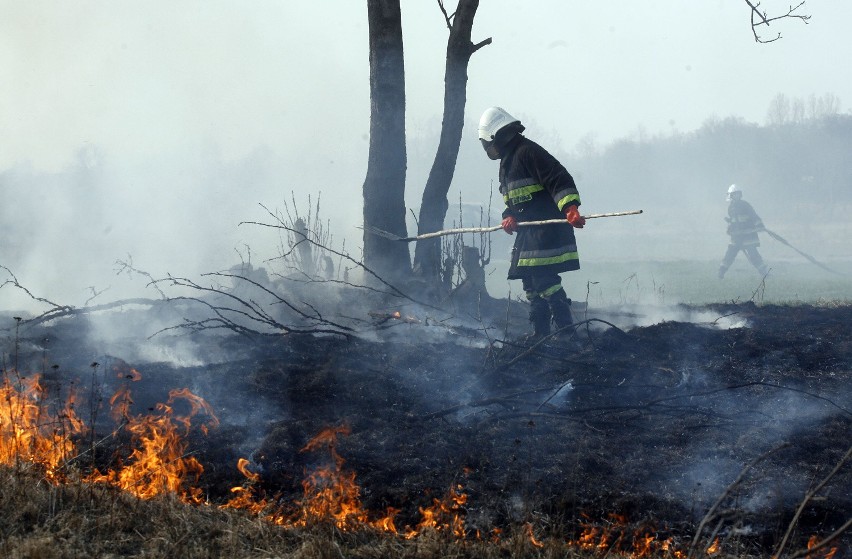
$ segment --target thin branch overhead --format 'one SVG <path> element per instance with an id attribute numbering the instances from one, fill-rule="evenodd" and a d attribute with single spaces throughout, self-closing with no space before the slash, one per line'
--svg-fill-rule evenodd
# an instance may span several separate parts
<path id="1" fill-rule="evenodd" d="M 455 15 L 455 11 L 453 14 L 448 14 L 444 4 L 443 0 L 437 0 L 440 9 L 444 17 L 448 29 L 452 30 L 452 21 Z"/>
<path id="2" fill-rule="evenodd" d="M 763 38 L 758 32 L 758 27 L 762 25 L 769 27 L 771 22 L 773 22 L 784 19 L 798 19 L 807 25 L 812 16 L 796 12 L 805 4 L 805 0 L 803 0 L 795 6 L 790 5 L 787 12 L 779 15 L 768 15 L 766 11 L 760 9 L 760 2 L 753 2 L 750 0 L 744 0 L 751 10 L 751 27 L 755 41 L 759 43 L 767 43 L 776 41 L 782 37 L 781 33 L 777 32 L 775 37 L 768 39 Z"/>

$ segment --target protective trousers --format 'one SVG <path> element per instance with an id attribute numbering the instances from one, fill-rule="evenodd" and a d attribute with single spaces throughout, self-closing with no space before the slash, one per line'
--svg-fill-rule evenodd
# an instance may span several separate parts
<path id="1" fill-rule="evenodd" d="M 726 272 L 733 262 L 741 249 L 744 252 L 748 260 L 758 271 L 762 275 L 766 275 L 769 270 L 765 263 L 764 263 L 760 254 L 755 246 L 750 245 L 730 244 L 727 249 L 726 253 L 720 266 L 718 273 L 719 278 L 723 278 Z"/>
<path id="2" fill-rule="evenodd" d="M 561 279 L 558 274 L 547 274 L 545 275 L 531 275 L 522 279 L 522 285 L 530 304 L 529 319 L 533 327 L 535 336 L 545 336 L 551 333 L 551 321 L 553 321 L 560 330 L 569 326 L 573 323 L 570 307 L 571 303 L 561 285 Z"/>

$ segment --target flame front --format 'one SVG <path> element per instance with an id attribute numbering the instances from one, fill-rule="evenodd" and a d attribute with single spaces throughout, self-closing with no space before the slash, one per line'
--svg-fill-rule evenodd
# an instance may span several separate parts
<path id="1" fill-rule="evenodd" d="M 832 547 L 825 551 L 823 555 L 818 555 L 816 551 L 807 554 L 805 559 L 817 559 L 819 556 L 822 559 L 833 559 L 839 549 L 836 547 Z M 811 550 L 815 548 L 819 542 L 819 537 L 815 534 L 808 539 L 807 545 L 807 549 Z"/>
<path id="2" fill-rule="evenodd" d="M 614 553 L 634 558 L 652 557 L 657 554 L 678 559 L 682 559 L 686 557 L 685 553 L 675 548 L 673 538 L 660 539 L 653 529 L 630 529 L 626 516 L 612 513 L 608 515 L 609 521 L 606 525 L 600 526 L 589 523 L 583 526 L 583 530 L 576 540 L 568 540 L 568 546 L 607 555 Z"/>
<path id="3" fill-rule="evenodd" d="M 318 521 L 331 521 L 341 530 L 350 529 L 367 522 L 367 512 L 363 509 L 360 499 L 360 488 L 355 482 L 355 473 L 343 471 L 344 460 L 336 450 L 338 435 L 348 436 L 351 431 L 347 425 L 330 427 L 323 430 L 307 443 L 301 452 L 317 451 L 325 447 L 329 452 L 331 464 L 319 468 L 307 476 L 302 482 L 304 493 L 299 517 L 293 523 L 297 525 L 304 525 Z"/>
<path id="4" fill-rule="evenodd" d="M 133 449 L 124 466 L 101 473 L 96 470 L 85 480 L 114 485 L 143 499 L 147 499 L 167 493 L 174 494 L 185 502 L 199 504 L 203 502 L 201 489 L 194 486 L 204 469 L 196 458 L 186 455 L 187 443 L 185 438 L 190 429 L 192 418 L 203 410 L 209 415 L 208 425 L 218 425 L 218 420 L 204 400 L 185 389 L 170 391 L 167 404 L 158 403 L 155 409 L 157 413 L 127 419 L 126 430 L 131 433 Z M 177 399 L 185 400 L 190 405 L 190 412 L 185 415 L 176 414 L 173 407 Z"/>
<path id="5" fill-rule="evenodd" d="M 143 499 L 170 493 L 190 504 L 203 504 L 202 491 L 195 485 L 205 469 L 195 457 L 188 455 L 188 438 L 195 416 L 206 415 L 208 420 L 199 427 L 203 430 L 218 425 L 218 420 L 210 407 L 203 399 L 186 389 L 170 391 L 167 403 L 155 406 L 155 413 L 134 417 L 130 415 L 131 399 L 129 390 L 123 387 L 110 399 L 114 416 L 131 435 L 132 451 L 121 466 L 102 473 L 96 470 L 85 480 L 114 485 Z M 355 473 L 344 468 L 346 462 L 337 450 L 338 439 L 351 433 L 346 425 L 326 428 L 309 441 L 300 452 L 327 452 L 326 465 L 307 473 L 302 483 L 303 496 L 294 506 L 284 507 L 277 498 L 269 500 L 261 496 L 261 476 L 250 470 L 250 462 L 242 457 L 236 466 L 248 483 L 232 489 L 232 498 L 222 507 L 247 510 L 281 526 L 304 526 L 320 522 L 330 522 L 340 530 L 347 531 L 369 527 L 398 535 L 395 519 L 400 509 L 389 506 L 380 518 L 373 519 L 362 503 Z M 85 426 L 75 412 L 75 395 L 70 393 L 62 411 L 51 416 L 45 404 L 45 391 L 36 375 L 11 379 L 5 374 L 0 394 L 0 464 L 15 465 L 23 462 L 41 465 L 50 481 L 59 482 L 62 465 L 76 452 L 72 437 L 85 432 Z M 603 526 L 587 523 L 576 539 L 565 541 L 565 546 L 599 553 L 637 558 L 659 555 L 681 559 L 686 555 L 677 549 L 672 538 L 662 539 L 652 530 L 630 530 L 624 517 L 613 514 Z M 414 527 L 406 526 L 401 535 L 408 540 L 427 532 L 434 532 L 460 539 L 468 538 L 465 522 L 465 508 L 468 498 L 462 485 L 456 483 L 441 499 L 433 498 L 431 506 L 418 508 L 422 519 Z M 838 548 L 816 550 L 808 554 L 808 559 L 832 559 Z M 537 549 L 545 544 L 535 537 L 533 525 L 525 524 L 526 539 Z M 705 551 L 709 555 L 721 552 L 718 537 Z M 497 544 L 501 538 L 501 529 L 493 528 L 489 540 Z M 818 539 L 814 536 L 808 543 L 809 549 L 817 545 Z M 124 377 L 138 381 L 138 371 Z M 175 408 L 189 410 L 181 415 Z M 480 538 L 478 529 L 473 535 Z"/>
<path id="6" fill-rule="evenodd" d="M 712 543 L 706 550 L 706 554 L 712 555 L 718 553 L 720 548 L 720 543 L 718 538 L 716 538 Z"/>
<path id="7" fill-rule="evenodd" d="M 535 547 L 539 548 L 543 548 L 545 545 L 535 538 L 532 524 L 526 522 L 525 530 L 529 540 L 531 544 Z"/>
<path id="8" fill-rule="evenodd" d="M 61 479 L 60 470 L 64 463 L 74 454 L 75 448 L 72 436 L 83 432 L 83 423 L 74 411 L 74 396 L 70 395 L 63 410 L 56 414 L 51 414 L 45 403 L 45 391 L 39 381 L 39 375 L 10 379 L 9 374 L 5 374 L 0 391 L 0 464 L 11 465 L 30 463 L 38 465 L 44 469 L 46 478 L 54 483 Z"/>
<path id="9" fill-rule="evenodd" d="M 445 531 L 460 539 L 466 537 L 463 506 L 466 504 L 468 496 L 463 491 L 463 486 L 457 485 L 450 489 L 442 499 L 433 499 L 433 505 L 426 508 L 419 508 L 422 519 L 415 529 L 409 529 L 405 535 L 408 540 L 418 535 L 427 529 L 439 532 Z"/>
<path id="10" fill-rule="evenodd" d="M 230 490 L 234 496 L 221 508 L 241 509 L 263 515 L 268 521 L 287 526 L 305 526 L 313 523 L 331 522 L 340 530 L 349 531 L 368 526 L 389 533 L 398 534 L 395 518 L 401 509 L 388 506 L 383 517 L 372 520 L 360 499 L 361 490 L 355 480 L 355 473 L 343 468 L 345 461 L 337 450 L 338 436 L 350 434 L 349 426 L 343 426 L 325 428 L 302 448 L 300 452 L 313 452 L 323 450 L 328 451 L 328 464 L 310 472 L 302 482 L 303 494 L 295 513 L 287 513 L 283 507 L 273 505 L 267 500 L 259 496 L 256 486 L 260 476 L 248 470 L 249 461 L 243 458 L 239 459 L 237 467 L 250 483 L 246 486 L 235 487 Z M 467 496 L 459 484 L 442 499 L 434 499 L 432 506 L 419 509 L 422 517 L 416 528 L 406 528 L 405 537 L 409 539 L 415 537 L 427 529 L 451 534 L 459 538 L 465 538 L 465 530 L 462 506 L 467 502 Z"/>

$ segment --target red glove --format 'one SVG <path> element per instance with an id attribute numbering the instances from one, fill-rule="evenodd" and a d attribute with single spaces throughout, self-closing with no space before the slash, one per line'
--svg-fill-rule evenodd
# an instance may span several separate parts
<path id="1" fill-rule="evenodd" d="M 585 218 L 579 214 L 578 207 L 575 205 L 570 205 L 565 212 L 566 219 L 573 227 L 578 228 L 582 228 L 585 224 Z"/>
<path id="2" fill-rule="evenodd" d="M 518 226 L 516 219 L 512 216 L 507 216 L 509 217 L 504 218 L 501 224 L 502 227 L 505 232 L 511 235 L 517 230 Z"/>

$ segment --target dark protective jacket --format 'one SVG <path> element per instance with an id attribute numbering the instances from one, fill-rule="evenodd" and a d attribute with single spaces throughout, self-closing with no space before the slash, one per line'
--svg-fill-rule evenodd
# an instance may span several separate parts
<path id="1" fill-rule="evenodd" d="M 579 195 L 573 178 L 563 166 L 541 146 L 519 134 L 504 149 L 501 159 L 499 173 L 500 190 L 507 207 L 502 217 L 513 216 L 519 222 L 555 219 L 563 219 L 563 224 L 519 227 L 512 252 L 508 279 L 520 279 L 534 275 L 556 273 L 579 269 L 579 260 L 573 228 L 565 219 L 564 211 L 568 205 L 580 205 Z"/>
<path id="2" fill-rule="evenodd" d="M 760 245 L 759 238 L 757 233 L 765 229 L 762 221 L 753 208 L 749 203 L 741 199 L 735 199 L 730 202 L 728 209 L 728 223 L 727 232 L 731 238 L 731 244 L 746 247 L 751 246 L 756 247 Z"/>

